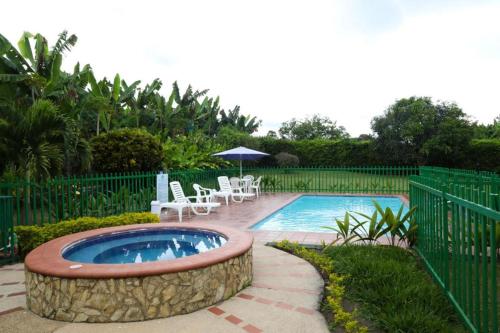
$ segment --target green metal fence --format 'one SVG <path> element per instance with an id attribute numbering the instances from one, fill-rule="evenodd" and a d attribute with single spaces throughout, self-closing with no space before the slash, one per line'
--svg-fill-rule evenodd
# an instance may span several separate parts
<path id="1" fill-rule="evenodd" d="M 497 174 L 491 174 L 433 168 L 422 168 L 419 176 L 410 176 L 410 205 L 418 207 L 416 217 L 419 228 L 417 250 L 431 273 L 438 283 L 442 287 L 469 329 L 473 332 L 498 332 L 499 304 L 500 270 L 499 250 L 500 238 L 500 216 L 499 183 Z"/>
<path id="2" fill-rule="evenodd" d="M 14 243 L 13 222 L 12 215 L 13 201 L 11 196 L 0 196 L 0 265 L 12 261 L 14 258 Z"/>
<path id="3" fill-rule="evenodd" d="M 13 197 L 13 217 L 14 225 L 27 225 L 58 222 L 62 220 L 85 216 L 104 216 L 128 212 L 150 210 L 149 204 L 156 196 L 156 173 L 137 173 L 98 175 L 91 175 L 80 177 L 55 178 L 41 183 L 22 181 L 11 183 L 0 183 L 0 195 L 8 195 Z"/>
<path id="4" fill-rule="evenodd" d="M 348 167 L 328 168 L 317 167 L 313 168 L 246 168 L 243 174 L 250 174 L 256 177 L 262 176 L 261 188 L 266 192 L 320 192 L 343 193 L 368 193 L 391 194 L 407 194 L 409 190 L 408 180 L 410 175 L 418 174 L 419 167 Z M 170 179 L 180 181 L 186 191 L 190 191 L 192 183 L 198 183 L 206 187 L 217 188 L 217 177 L 223 175 L 230 176 L 239 176 L 239 169 L 224 169 L 220 170 L 196 171 L 188 171 L 174 172 L 169 174 Z"/>
<path id="5" fill-rule="evenodd" d="M 156 171 L 145 173 L 128 173 L 59 178 L 39 183 L 20 180 L 12 183 L 0 183 L 0 195 L 8 195 L 13 197 L 13 225 L 26 225 L 52 223 L 82 216 L 103 216 L 133 211 L 146 211 L 150 209 L 150 202 L 156 198 Z M 409 192 L 408 182 L 409 176 L 418 173 L 418 167 L 350 167 L 348 168 L 253 168 L 245 169 L 245 173 L 263 177 L 261 187 L 265 192 L 314 192 L 404 194 Z M 194 195 L 192 184 L 197 183 L 205 187 L 218 188 L 217 177 L 222 175 L 231 176 L 239 176 L 239 169 L 223 169 L 219 170 L 186 170 L 169 172 L 169 181 L 180 180 L 186 195 Z"/>

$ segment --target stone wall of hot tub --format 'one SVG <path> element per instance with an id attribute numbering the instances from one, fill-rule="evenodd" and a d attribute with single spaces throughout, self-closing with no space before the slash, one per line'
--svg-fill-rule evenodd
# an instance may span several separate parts
<path id="1" fill-rule="evenodd" d="M 252 247 L 246 252 L 239 256 L 211 266 L 182 272 L 152 276 L 106 279 L 75 279 L 46 276 L 26 270 L 27 306 L 33 312 L 43 317 L 64 321 L 81 322 L 125 322 L 167 317 L 175 315 L 188 313 L 208 306 L 230 297 L 251 283 L 252 279 Z"/>

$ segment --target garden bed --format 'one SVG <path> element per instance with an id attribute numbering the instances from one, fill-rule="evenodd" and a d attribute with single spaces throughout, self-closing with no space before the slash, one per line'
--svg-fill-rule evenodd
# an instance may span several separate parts
<path id="1" fill-rule="evenodd" d="M 284 241 L 276 246 L 310 261 L 326 278 L 325 301 L 323 307 L 325 316 L 331 325 L 332 332 L 356 332 L 364 326 L 370 327 L 370 331 L 405 332 L 462 332 L 466 331 L 448 300 L 440 289 L 426 272 L 416 256 L 410 251 L 391 246 L 351 245 L 328 247 L 322 251 L 304 248 Z M 332 297 L 337 299 L 337 303 L 342 305 L 342 309 L 332 307 Z M 325 274 L 325 265 L 329 265 L 334 278 L 329 278 L 329 274 Z M 350 330 L 349 323 L 357 322 L 356 330 Z M 351 318 L 347 321 L 338 316 L 345 317 L 348 312 Z M 352 313 L 354 307 L 358 308 Z"/>

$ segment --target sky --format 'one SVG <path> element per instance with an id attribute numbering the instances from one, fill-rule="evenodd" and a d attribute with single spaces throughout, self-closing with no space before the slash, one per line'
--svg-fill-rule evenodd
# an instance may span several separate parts
<path id="1" fill-rule="evenodd" d="M 196 89 L 210 89 L 210 96 L 220 96 L 222 105 L 226 110 L 240 104 L 242 113 L 254 115 L 263 121 L 259 136 L 278 129 L 283 121 L 319 114 L 329 117 L 346 128 L 352 136 L 370 132 L 370 121 L 398 99 L 413 96 L 430 96 L 436 101 L 456 102 L 475 122 L 490 123 L 499 114 L 500 68 L 500 0 L 278 0 L 162 0 L 119 0 L 55 1 L 26 0 L 21 3 L 10 1 L 3 4 L 0 32 L 15 44 L 24 31 L 42 33 L 52 44 L 63 29 L 79 37 L 76 47 L 64 59 L 63 67 L 70 71 L 76 63 L 91 64 L 98 77 L 112 78 L 117 73 L 128 82 L 141 80 L 144 85 L 158 77 L 164 82 L 163 91 L 169 94 L 172 82 L 177 81 L 183 91 L 190 84 Z"/>

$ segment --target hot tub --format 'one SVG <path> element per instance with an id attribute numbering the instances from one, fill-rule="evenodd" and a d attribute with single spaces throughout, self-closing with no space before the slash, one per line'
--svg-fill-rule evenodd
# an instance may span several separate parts
<path id="1" fill-rule="evenodd" d="M 252 277 L 252 238 L 250 234 L 229 228 L 199 224 L 162 223 L 158 224 L 136 225 L 99 229 L 65 236 L 46 243 L 32 251 L 25 259 L 27 299 L 27 306 L 33 312 L 43 317 L 64 321 L 83 322 L 125 322 L 167 317 L 191 312 L 228 298 L 251 283 Z"/>

